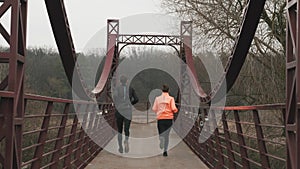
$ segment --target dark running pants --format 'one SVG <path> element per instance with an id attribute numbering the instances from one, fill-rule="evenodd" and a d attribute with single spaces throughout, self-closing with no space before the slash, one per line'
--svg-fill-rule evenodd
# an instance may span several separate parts
<path id="1" fill-rule="evenodd" d="M 164 152 L 166 152 L 168 148 L 169 140 L 169 135 L 172 125 L 172 119 L 161 119 L 163 120 L 158 120 L 158 121 L 157 125 L 160 139 L 163 138 L 164 142 Z"/>
<path id="2" fill-rule="evenodd" d="M 123 126 L 124 124 L 125 140 L 126 141 L 128 141 L 130 132 L 129 131 L 130 126 L 131 122 L 131 120 L 126 118 L 118 113 L 117 115 L 116 113 L 116 120 L 118 132 L 118 141 L 119 147 L 123 148 L 122 147 L 122 138 Z"/>

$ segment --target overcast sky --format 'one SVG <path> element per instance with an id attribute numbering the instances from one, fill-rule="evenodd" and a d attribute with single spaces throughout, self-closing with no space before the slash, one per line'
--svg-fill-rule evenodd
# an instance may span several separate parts
<path id="1" fill-rule="evenodd" d="M 113 18 L 115 19 L 119 19 L 133 15 L 147 13 L 162 13 L 160 6 L 160 0 L 90 0 L 81 1 L 79 0 L 64 0 L 66 8 L 72 35 L 76 50 L 82 50 L 88 41 L 95 33 L 101 29 L 106 26 L 107 19 Z M 27 32 L 28 34 L 27 43 L 29 47 L 52 47 L 56 48 L 55 44 L 54 39 L 47 14 L 45 4 L 43 0 L 29 0 L 28 13 L 28 28 Z"/>

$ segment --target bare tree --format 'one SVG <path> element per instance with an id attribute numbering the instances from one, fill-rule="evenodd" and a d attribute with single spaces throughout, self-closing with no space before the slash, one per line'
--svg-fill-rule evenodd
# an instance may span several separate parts
<path id="1" fill-rule="evenodd" d="M 207 45 L 213 45 L 218 47 L 223 53 L 231 49 L 232 45 L 243 18 L 244 9 L 247 4 L 247 0 L 233 0 L 229 1 L 219 0 L 162 0 L 163 7 L 169 12 L 178 14 L 182 19 L 189 20 L 193 20 L 196 36 L 201 37 L 201 39 L 207 39 L 203 43 L 207 43 Z M 285 1 L 271 0 L 272 1 L 267 1 L 261 18 L 261 22 L 256 33 L 253 53 L 257 54 L 259 53 L 264 54 L 268 52 L 272 52 L 276 54 L 281 54 L 284 52 L 285 40 L 285 22 L 284 15 Z"/>
<path id="2" fill-rule="evenodd" d="M 267 0 L 251 47 L 249 51 L 249 57 L 248 57 L 241 73 L 242 77 L 238 79 L 235 86 L 240 85 L 237 87 L 233 88 L 232 93 L 236 93 L 243 92 L 246 96 L 248 91 L 248 98 L 255 98 L 256 102 L 274 102 L 283 101 L 281 97 L 277 97 L 279 93 L 282 95 L 284 91 L 285 75 L 284 59 L 285 49 L 285 10 L 286 2 L 283 0 Z M 200 46 L 210 49 L 214 49 L 219 54 L 230 53 L 237 35 L 238 30 L 242 22 L 244 10 L 248 2 L 247 0 L 162 0 L 162 6 L 170 13 L 178 14 L 183 20 L 189 20 L 193 21 L 194 29 L 194 44 L 199 47 Z M 249 82 L 256 87 L 255 91 L 244 88 L 249 88 Z M 256 95 L 261 95 L 264 97 L 257 99 Z M 245 87 L 241 89 L 240 84 Z"/>

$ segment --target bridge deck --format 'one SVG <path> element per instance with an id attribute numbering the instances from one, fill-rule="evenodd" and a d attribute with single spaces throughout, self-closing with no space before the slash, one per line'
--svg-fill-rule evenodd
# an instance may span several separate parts
<path id="1" fill-rule="evenodd" d="M 117 152 L 118 147 L 117 144 L 117 138 L 115 137 L 105 148 L 86 168 L 89 169 L 155 169 L 195 169 L 193 168 L 202 169 L 208 169 L 205 165 L 187 146 L 177 135 L 174 131 L 171 131 L 170 136 L 170 144 L 168 153 L 168 157 L 163 157 L 159 148 L 159 142 L 156 136 L 157 134 L 156 123 L 140 124 L 133 122 L 131 126 L 131 137 L 135 137 L 130 139 L 130 149 L 129 153 L 121 154 Z M 141 140 L 142 137 L 146 140 Z"/>

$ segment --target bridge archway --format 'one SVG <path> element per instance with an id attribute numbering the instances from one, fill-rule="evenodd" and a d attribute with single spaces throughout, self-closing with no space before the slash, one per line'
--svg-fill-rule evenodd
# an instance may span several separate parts
<path id="1" fill-rule="evenodd" d="M 187 63 L 188 57 L 191 62 L 192 56 L 192 21 L 182 21 L 180 29 L 180 35 L 149 35 L 135 34 L 137 35 L 131 34 L 119 34 L 119 20 L 109 19 L 107 22 L 107 51 L 114 49 L 113 63 L 111 68 L 112 72 L 109 77 L 110 81 L 116 81 L 116 79 L 113 79 L 113 74 L 117 67 L 119 59 L 120 52 L 127 46 L 132 45 L 144 45 L 169 46 L 175 49 L 177 53 L 179 58 L 185 63 Z M 182 66 L 182 71 L 181 69 L 182 74 L 181 83 L 180 88 L 181 86 L 182 93 L 189 93 L 193 90 L 191 86 L 193 86 L 195 90 L 199 90 L 204 93 L 200 85 L 198 84 L 188 85 L 192 82 L 189 81 L 190 76 L 198 82 L 195 71 L 194 66 L 191 67 L 192 74 L 188 74 L 185 66 Z M 107 97 L 111 97 L 111 86 L 108 84 L 106 89 Z M 190 97 L 179 97 L 181 98 L 186 98 L 180 101 L 186 104 L 190 103 Z M 111 41 L 114 41 L 114 46 L 109 46 Z"/>

